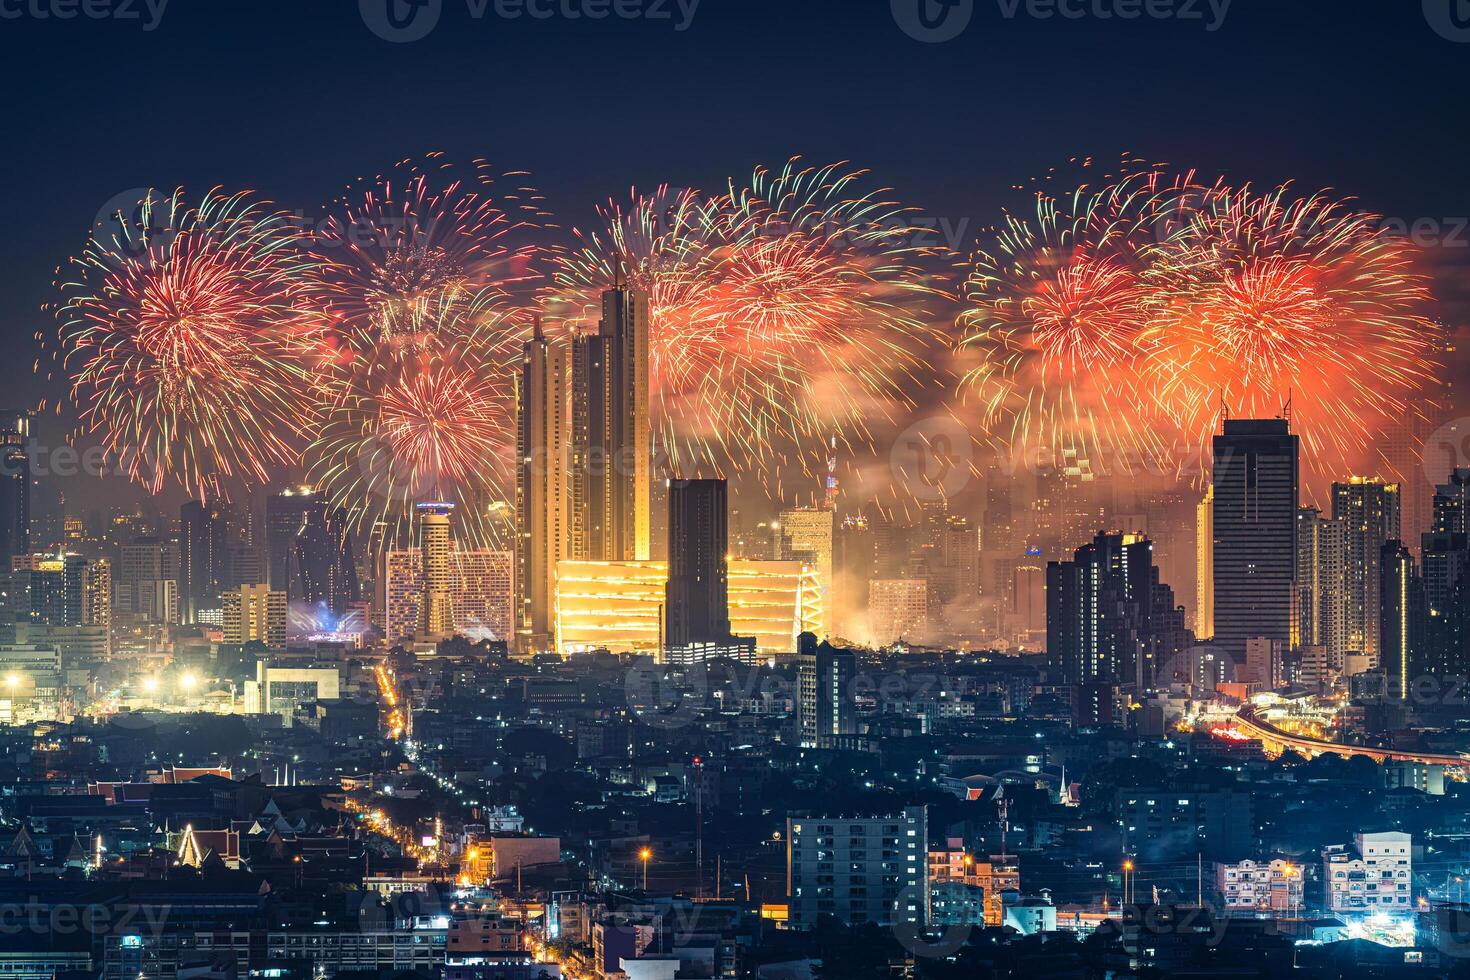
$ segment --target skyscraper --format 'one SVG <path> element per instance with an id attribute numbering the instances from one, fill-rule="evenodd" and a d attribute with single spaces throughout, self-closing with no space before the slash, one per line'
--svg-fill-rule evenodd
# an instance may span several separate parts
<path id="1" fill-rule="evenodd" d="M 629 286 L 619 269 L 614 286 L 602 295 L 602 316 L 597 334 L 578 338 L 573 344 L 572 441 L 572 495 L 573 519 L 572 557 L 581 560 L 647 560 L 650 554 L 652 461 L 649 404 L 649 296 Z"/>
<path id="2" fill-rule="evenodd" d="M 1413 553 L 1399 541 L 1389 541 L 1383 548 L 1380 563 L 1380 640 L 1379 667 L 1388 681 L 1390 695 L 1406 697 L 1411 689 L 1411 679 L 1420 661 L 1425 609 L 1424 605 L 1423 582 L 1418 573 Z"/>
<path id="3" fill-rule="evenodd" d="M 798 707 L 799 741 L 802 747 L 815 748 L 823 746 L 823 740 L 838 736 L 857 734 L 857 705 L 854 687 L 857 675 L 857 659 L 854 651 L 835 648 L 825 642 L 818 644 L 814 635 L 808 633 L 801 636 L 798 663 Z"/>
<path id="4" fill-rule="evenodd" d="M 778 557 L 783 560 L 801 560 L 813 565 L 821 578 L 827 616 L 816 631 L 823 637 L 832 633 L 832 614 L 835 608 L 833 551 L 834 546 L 835 512 L 822 508 L 800 508 L 783 511 L 779 516 L 780 531 L 786 546 Z"/>
<path id="5" fill-rule="evenodd" d="M 1318 509 L 1306 507 L 1298 510 L 1297 582 L 1300 623 L 1300 646 L 1323 647 L 1333 670 L 1342 671 L 1348 650 L 1347 609 L 1347 547 L 1345 521 L 1324 518 Z"/>
<path id="6" fill-rule="evenodd" d="M 570 415 L 568 401 L 569 351 L 565 344 L 548 342 L 537 319 L 532 339 L 524 345 L 522 363 L 517 383 L 518 458 L 516 497 L 517 530 L 516 575 L 518 586 L 516 633 L 522 646 L 536 651 L 553 649 L 555 575 L 558 562 L 568 558 L 569 525 L 567 471 Z"/>
<path id="7" fill-rule="evenodd" d="M 30 435 L 31 415 L 24 411 L 0 410 L 0 571 L 10 571 L 12 558 L 28 554 L 30 550 L 31 496 L 31 471 L 28 452 Z"/>
<path id="8" fill-rule="evenodd" d="M 182 505 L 180 515 L 179 560 L 179 600 L 181 621 L 187 625 L 195 624 L 200 609 L 218 608 L 223 577 L 228 559 L 226 516 L 218 504 L 192 500 Z"/>
<path id="9" fill-rule="evenodd" d="M 419 613 L 418 632 L 423 635 L 438 636 L 452 634 L 454 626 L 454 602 L 451 573 L 451 516 L 455 505 L 445 502 L 428 502 L 417 505 L 420 556 L 422 561 L 422 602 Z"/>
<path id="10" fill-rule="evenodd" d="M 699 644 L 725 645 L 731 641 L 728 590 L 728 491 L 725 479 L 670 480 L 669 485 L 669 574 L 666 590 L 666 646 L 676 648 Z"/>
<path id="11" fill-rule="evenodd" d="M 1333 518 L 1343 524 L 1345 548 L 1344 562 L 1346 643 L 1348 651 L 1367 655 L 1375 663 L 1380 653 L 1380 561 L 1385 544 L 1401 538 L 1399 486 L 1356 477 L 1346 483 L 1336 483 L 1333 487 Z"/>
<path id="12" fill-rule="evenodd" d="M 1089 544 L 1077 549 L 1072 560 L 1047 564 L 1047 654 L 1068 683 L 1150 684 L 1172 650 L 1190 645 L 1176 634 L 1183 633 L 1182 617 L 1174 606 L 1173 591 L 1161 583 L 1153 559 L 1153 543 L 1141 535 L 1101 533 Z M 1169 635 L 1155 638 L 1156 625 Z"/>
<path id="13" fill-rule="evenodd" d="M 267 577 L 272 590 L 286 592 L 288 603 L 301 602 L 329 607 L 333 613 L 341 614 L 360 597 L 346 514 L 340 508 L 333 511 L 325 494 L 311 487 L 297 487 L 269 496 L 266 503 Z"/>
<path id="14" fill-rule="evenodd" d="M 1213 519 L 1215 642 L 1238 663 L 1243 662 L 1246 640 L 1253 638 L 1275 639 L 1294 649 L 1298 641 L 1296 524 L 1299 502 L 1299 441 L 1286 420 L 1227 420 L 1213 443 L 1214 514 Z"/>
<path id="15" fill-rule="evenodd" d="M 1432 502 L 1432 531 L 1422 538 L 1422 577 L 1426 610 L 1422 648 L 1424 671 L 1446 675 L 1461 675 L 1470 670 L 1470 469 L 1458 468 L 1450 473 L 1447 482 L 1437 487 Z"/>
<path id="16" fill-rule="evenodd" d="M 1213 536 L 1214 504 L 1214 488 L 1211 484 L 1197 507 L 1196 530 L 1196 603 L 1193 629 L 1200 640 L 1213 638 L 1215 628 L 1214 589 L 1214 540 Z"/>

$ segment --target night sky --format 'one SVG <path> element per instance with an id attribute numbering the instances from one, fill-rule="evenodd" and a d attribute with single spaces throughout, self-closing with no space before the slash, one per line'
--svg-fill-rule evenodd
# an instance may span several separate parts
<path id="1" fill-rule="evenodd" d="M 1445 301 L 1470 293 L 1470 191 L 1465 80 L 1470 77 L 1470 47 L 1437 34 L 1419 0 L 1235 0 L 1217 31 L 1205 0 L 1195 20 L 1042 19 L 1002 13 L 1011 0 L 978 0 L 970 27 L 947 44 L 919 43 L 900 30 L 888 0 L 703 0 L 685 32 L 674 0 L 665 5 L 671 20 L 472 19 L 465 0 L 445 0 L 438 28 L 418 43 L 390 44 L 368 30 L 356 0 L 172 0 L 152 32 L 135 20 L 36 19 L 30 8 L 80 0 L 0 0 L 0 65 L 6 93 L 5 208 L 9 226 L 0 239 L 0 318 L 17 354 L 0 362 L 0 380 L 16 402 L 40 397 L 44 386 L 32 377 L 33 332 L 55 330 L 42 305 L 50 299 L 55 267 L 79 248 L 101 205 L 134 186 L 254 188 L 289 209 L 313 212 L 352 179 L 432 150 L 531 172 L 564 226 L 586 224 L 596 202 L 660 183 L 709 188 L 762 162 L 852 160 L 907 201 L 957 227 L 981 228 L 1017 199 L 1012 187 L 1082 154 L 1113 161 L 1126 152 L 1242 182 L 1297 181 L 1303 190 L 1330 188 L 1388 216 L 1441 222 L 1450 241 L 1430 253 Z M 1456 327 L 1466 319 L 1457 301 L 1441 311 Z"/>

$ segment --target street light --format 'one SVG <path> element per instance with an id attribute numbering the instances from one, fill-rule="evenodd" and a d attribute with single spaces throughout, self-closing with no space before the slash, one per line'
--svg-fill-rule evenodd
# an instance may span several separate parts
<path id="1" fill-rule="evenodd" d="M 182 675 L 179 682 L 181 687 L 187 691 L 195 687 L 197 683 L 197 677 L 191 673 L 187 673 Z"/>
<path id="2" fill-rule="evenodd" d="M 642 872 L 642 888 L 645 893 L 648 889 L 648 863 L 652 856 L 652 851 L 646 847 L 640 850 L 639 855 L 643 865 Z"/>
<path id="3" fill-rule="evenodd" d="M 1124 893 L 1123 898 L 1125 905 L 1132 905 L 1132 897 L 1130 891 L 1130 876 L 1135 867 L 1134 862 L 1130 859 L 1125 859 L 1122 866 L 1123 872 L 1123 889 Z"/>

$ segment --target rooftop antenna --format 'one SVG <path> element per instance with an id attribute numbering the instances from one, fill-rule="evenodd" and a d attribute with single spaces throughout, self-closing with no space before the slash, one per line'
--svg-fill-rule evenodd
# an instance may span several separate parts
<path id="1" fill-rule="evenodd" d="M 614 252 L 613 261 L 613 287 L 619 289 L 626 287 L 626 282 L 623 255 L 621 251 Z"/>
<path id="2" fill-rule="evenodd" d="M 1282 418 L 1289 422 L 1291 418 L 1294 396 L 1294 389 L 1288 389 L 1288 396 L 1283 408 Z"/>

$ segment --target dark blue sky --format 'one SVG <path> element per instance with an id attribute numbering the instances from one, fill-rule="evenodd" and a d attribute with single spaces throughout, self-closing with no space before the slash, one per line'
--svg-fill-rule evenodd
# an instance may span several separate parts
<path id="1" fill-rule="evenodd" d="M 979 0 L 969 29 L 947 44 L 921 44 L 899 30 L 889 0 L 702 0 L 688 31 L 676 32 L 670 20 L 472 19 L 465 0 L 446 0 L 438 28 L 418 43 L 388 44 L 366 28 L 357 0 L 170 0 L 157 29 L 145 32 L 137 21 L 35 18 L 28 11 L 82 0 L 0 0 L 0 64 L 6 98 L 3 191 L 10 226 L 0 238 L 0 323 L 25 356 L 4 359 L 0 385 L 34 395 L 32 333 L 55 329 L 39 308 L 50 296 L 54 268 L 79 246 L 100 206 L 119 191 L 140 186 L 253 187 L 289 208 L 312 211 L 351 179 L 433 149 L 532 172 L 564 225 L 584 223 L 594 204 L 633 185 L 707 186 L 799 152 L 817 162 L 846 158 L 875 171 L 876 179 L 936 216 L 977 227 L 991 221 L 1012 185 L 1080 153 L 1111 161 L 1126 151 L 1237 180 L 1298 180 L 1305 189 L 1332 187 L 1389 216 L 1447 222 L 1470 213 L 1466 94 L 1470 48 L 1434 31 L 1419 0 L 1235 0 L 1217 31 L 1198 20 L 1041 19 L 1001 13 L 1012 0 Z M 1447 297 L 1465 276 L 1470 229 L 1435 254 Z M 142 12 L 145 0 L 86 0 L 127 4 Z"/>

